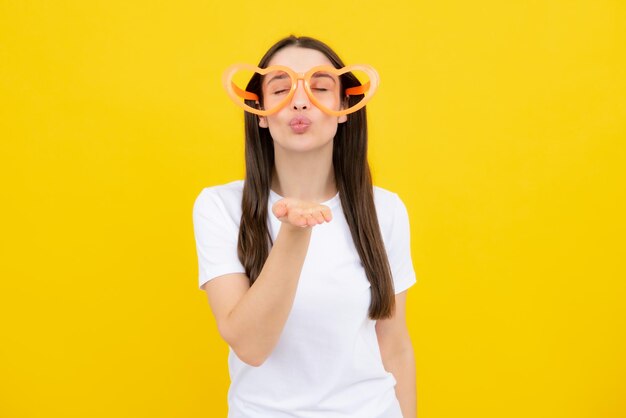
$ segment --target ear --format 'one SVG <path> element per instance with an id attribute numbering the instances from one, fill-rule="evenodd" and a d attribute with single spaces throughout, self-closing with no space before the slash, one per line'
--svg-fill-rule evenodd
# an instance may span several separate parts
<path id="1" fill-rule="evenodd" d="M 346 96 L 347 97 L 343 100 L 342 101 L 340 108 L 340 109 L 344 109 L 347 108 L 349 98 Z M 347 115 L 342 115 L 338 117 L 338 123 L 343 123 L 347 121 Z"/>
<path id="2" fill-rule="evenodd" d="M 264 128 L 268 128 L 267 119 L 267 118 L 263 116 L 259 116 L 258 118 L 259 122 L 259 127 Z M 262 110 L 263 110 L 263 108 L 258 101 L 256 101 L 255 106 L 257 109 Z"/>

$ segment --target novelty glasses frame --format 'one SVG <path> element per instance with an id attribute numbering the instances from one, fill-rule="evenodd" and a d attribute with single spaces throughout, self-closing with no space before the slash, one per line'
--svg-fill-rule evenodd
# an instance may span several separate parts
<path id="1" fill-rule="evenodd" d="M 222 77 L 223 86 L 231 99 L 246 111 L 261 116 L 266 116 L 277 112 L 286 106 L 294 96 L 299 80 L 304 80 L 304 89 L 308 97 L 313 104 L 325 113 L 335 116 L 350 114 L 364 107 L 377 90 L 379 83 L 379 77 L 377 71 L 371 66 L 364 64 L 356 64 L 337 69 L 331 65 L 316 66 L 304 73 L 298 73 L 288 67 L 280 65 L 273 65 L 266 68 L 260 68 L 253 65 L 242 63 L 236 63 L 227 68 Z M 370 78 L 365 84 L 345 89 L 345 96 L 364 95 L 363 99 L 353 106 L 342 110 L 333 110 L 326 107 L 317 99 L 311 90 L 311 77 L 317 72 L 325 72 L 338 76 L 354 70 L 362 71 Z M 289 92 L 276 106 L 269 110 L 258 109 L 250 106 L 240 99 L 260 102 L 257 94 L 242 89 L 234 83 L 232 79 L 236 73 L 243 70 L 248 70 L 263 75 L 276 71 L 281 71 L 289 75 L 291 82 L 291 88 Z"/>

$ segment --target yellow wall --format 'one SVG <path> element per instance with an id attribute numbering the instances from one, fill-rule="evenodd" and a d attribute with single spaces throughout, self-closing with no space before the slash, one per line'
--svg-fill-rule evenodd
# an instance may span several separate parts
<path id="1" fill-rule="evenodd" d="M 243 177 L 243 113 L 230 102 L 220 86 L 220 74 L 231 62 L 256 62 L 273 42 L 291 33 L 318 37 L 333 46 L 347 63 L 368 62 L 377 68 L 382 79 L 379 92 L 368 107 L 371 131 L 370 158 L 376 184 L 399 193 L 410 212 L 414 265 L 420 282 L 409 292 L 409 322 L 417 360 L 419 416 L 428 418 L 451 417 L 626 417 L 625 255 L 626 7 L 621 0 L 552 1 L 324 2 L 194 1 L 0 1 L 0 167 L 1 173 L 0 418 L 51 417 L 225 417 L 228 380 L 225 344 L 220 340 L 204 293 L 197 289 L 197 264 L 191 219 L 192 202 L 203 187 Z"/>

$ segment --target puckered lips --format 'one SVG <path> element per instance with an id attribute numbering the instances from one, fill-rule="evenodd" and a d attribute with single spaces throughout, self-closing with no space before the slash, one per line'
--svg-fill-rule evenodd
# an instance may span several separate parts
<path id="1" fill-rule="evenodd" d="M 289 124 L 291 128 L 294 133 L 302 133 L 306 131 L 309 127 L 311 124 L 311 120 L 304 116 L 296 116 L 290 120 Z"/>

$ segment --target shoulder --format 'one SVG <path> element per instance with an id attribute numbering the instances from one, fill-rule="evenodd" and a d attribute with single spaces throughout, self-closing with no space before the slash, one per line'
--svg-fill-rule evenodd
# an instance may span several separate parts
<path id="1" fill-rule="evenodd" d="M 204 187 L 200 192 L 196 199 L 197 204 L 211 200 L 218 200 L 224 202 L 225 204 L 229 204 L 236 202 L 240 204 L 243 191 L 244 180 L 236 180 L 228 183 Z"/>
<path id="2" fill-rule="evenodd" d="M 229 216 L 233 219 L 238 220 L 241 214 L 241 203 L 243 190 L 244 180 L 236 180 L 228 183 L 204 187 L 199 193 L 195 200 L 193 207 L 194 213 L 220 212 Z"/>
<path id="3" fill-rule="evenodd" d="M 400 217 L 406 216 L 406 208 L 401 198 L 396 192 L 374 185 L 374 202 L 380 227 L 384 238 L 388 238 L 389 237 L 394 226 L 394 223 L 398 221 Z"/>
<path id="4" fill-rule="evenodd" d="M 397 199 L 399 199 L 398 194 L 394 192 L 379 186 L 374 185 L 373 187 L 374 201 L 378 211 L 379 208 L 383 209 L 387 208 L 392 207 L 396 204 Z"/>

